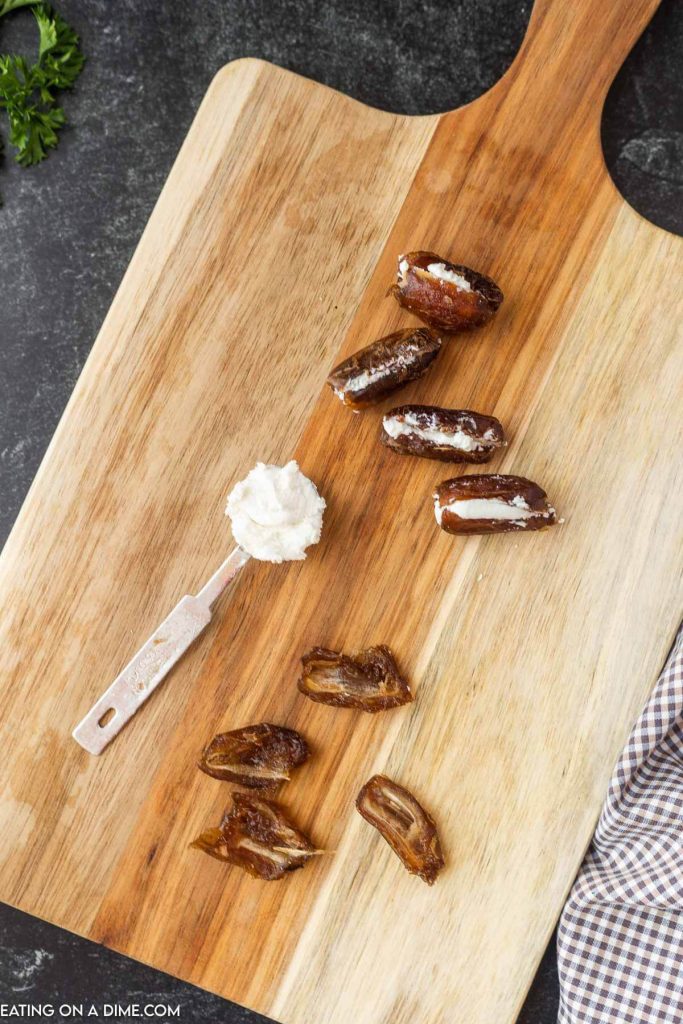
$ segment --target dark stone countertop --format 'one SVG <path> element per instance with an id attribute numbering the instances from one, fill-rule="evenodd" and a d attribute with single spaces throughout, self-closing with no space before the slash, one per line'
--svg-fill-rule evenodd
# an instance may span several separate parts
<path id="1" fill-rule="evenodd" d="M 378 106 L 407 113 L 427 113 L 453 108 L 475 98 L 501 76 L 519 47 L 530 14 L 531 0 L 374 0 L 205 0 L 193 3 L 153 0 L 55 0 L 59 11 L 80 32 L 89 62 L 74 92 L 63 99 L 70 125 L 56 154 L 28 172 L 13 165 L 8 153 L 0 170 L 0 260 L 2 288 L 0 323 L 0 542 L 5 540 L 179 147 L 212 76 L 227 61 L 247 54 L 268 59 Z M 683 234 L 683 113 L 682 90 L 683 4 L 666 0 L 623 68 L 609 95 L 603 116 L 603 141 L 608 167 L 621 193 L 643 216 L 672 231 Z M 183 1022 L 247 1024 L 263 1018 L 12 909 L 0 905 L 0 1003 L 167 1003 L 180 1007 Z M 551 943 L 518 1024 L 550 1024 L 557 1018 L 557 975 Z M 0 20 L 0 52 L 33 50 L 36 36 L 30 15 L 20 12 Z M 0 131 L 6 136 L 5 118 L 0 114 Z"/>

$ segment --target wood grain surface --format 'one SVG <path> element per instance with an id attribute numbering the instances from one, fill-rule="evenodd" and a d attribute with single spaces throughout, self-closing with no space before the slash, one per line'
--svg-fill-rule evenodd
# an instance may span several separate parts
<path id="1" fill-rule="evenodd" d="M 640 219 L 618 195 L 603 165 L 598 129 L 605 91 L 656 6 L 655 0 L 616 0 L 608 5 L 538 0 L 522 50 L 501 83 L 470 106 L 440 117 L 408 118 L 381 113 L 265 63 L 241 60 L 218 73 L 172 172 L 0 561 L 3 779 L 0 800 L 0 899 L 292 1024 L 502 1024 L 513 1021 L 591 834 L 613 763 L 667 653 L 682 609 L 680 493 L 682 466 L 680 294 L 683 243 Z M 439 533 L 430 494 L 449 467 L 399 456 L 377 444 L 381 408 L 355 416 L 322 387 L 327 370 L 342 355 L 414 320 L 385 295 L 401 250 L 429 248 L 494 276 L 507 296 L 498 317 L 482 331 L 450 340 L 431 373 L 400 398 L 474 408 L 502 419 L 512 443 L 492 469 L 527 475 L 544 486 L 566 523 L 542 534 L 461 539 Z M 231 546 L 223 496 L 257 459 L 280 462 L 294 455 L 329 501 L 323 540 L 303 564 L 249 566 L 221 604 L 210 629 L 101 759 L 91 758 L 69 738 L 74 725 L 180 596 L 199 586 Z M 229 803 L 229 787 L 197 772 L 196 754 L 216 731 L 265 719 L 303 731 L 315 754 L 281 796 L 298 821 L 330 853 L 280 883 L 263 884 L 186 847 Z M 416 689 L 415 704 L 374 717 L 312 705 L 296 692 L 298 657 L 312 643 L 353 649 L 372 642 L 390 642 Z M 405 873 L 391 851 L 352 807 L 359 786 L 378 769 L 413 789 L 439 822 L 448 867 L 432 889 Z"/>

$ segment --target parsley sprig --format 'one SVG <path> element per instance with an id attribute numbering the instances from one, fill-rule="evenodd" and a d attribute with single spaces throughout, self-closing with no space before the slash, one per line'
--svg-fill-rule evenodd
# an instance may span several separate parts
<path id="1" fill-rule="evenodd" d="M 9 121 L 9 141 L 17 150 L 15 160 L 24 167 L 43 160 L 50 149 L 57 145 L 59 131 L 65 123 L 65 115 L 55 98 L 60 90 L 71 88 L 83 67 L 84 58 L 80 50 L 78 36 L 63 19 L 46 4 L 35 0 L 0 0 L 0 17 L 22 7 L 31 7 L 39 32 L 38 58 L 32 65 L 21 55 L 0 55 L 0 109 L 6 110 Z"/>

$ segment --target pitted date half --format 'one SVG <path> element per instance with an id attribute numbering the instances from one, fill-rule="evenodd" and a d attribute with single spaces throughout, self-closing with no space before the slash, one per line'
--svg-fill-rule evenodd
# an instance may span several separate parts
<path id="1" fill-rule="evenodd" d="M 493 317 L 503 300 L 503 294 L 493 280 L 463 265 L 453 264 L 432 252 L 424 251 L 415 251 L 398 257 L 397 281 L 390 290 L 400 304 L 438 331 L 453 333 L 481 326 Z"/>
<path id="2" fill-rule="evenodd" d="M 538 530 L 554 524 L 556 520 L 555 510 L 548 502 L 546 492 L 536 484 L 522 477 L 496 474 L 483 474 L 460 477 L 448 480 L 439 485 L 434 495 L 435 514 L 437 522 L 445 531 L 456 534 L 481 534 Z"/>
<path id="3" fill-rule="evenodd" d="M 444 861 L 435 822 L 410 792 L 383 775 L 374 775 L 362 788 L 356 800 L 356 806 L 360 814 L 378 830 L 411 874 L 416 874 L 431 886 L 444 865 Z"/>
<path id="4" fill-rule="evenodd" d="M 424 405 L 405 405 L 391 410 L 383 418 L 381 440 L 387 446 L 400 453 L 449 462 L 483 463 L 489 460 L 497 450 L 506 445 L 503 427 L 496 418 L 468 410 L 456 410 Z"/>
<path id="5" fill-rule="evenodd" d="M 313 648 L 302 657 L 302 674 L 298 683 L 299 691 L 314 701 L 336 707 L 351 708 L 373 713 L 403 705 L 412 701 L 413 697 L 408 682 L 401 676 L 393 654 L 386 645 L 371 647 L 352 656 L 322 648 Z"/>
<path id="6" fill-rule="evenodd" d="M 233 796 L 233 807 L 224 816 L 219 827 L 205 831 L 190 845 L 219 860 L 240 867 L 254 877 L 265 880 L 278 880 L 289 872 L 303 867 L 310 858 L 321 853 L 301 831 L 289 820 L 280 806 L 255 794 L 235 792 Z"/>
<path id="7" fill-rule="evenodd" d="M 357 352 L 336 367 L 327 378 L 327 383 L 344 404 L 356 409 L 377 403 L 386 395 L 423 376 L 440 351 L 441 341 L 432 331 L 424 328 L 408 328 L 382 338 Z"/>
<path id="8" fill-rule="evenodd" d="M 198 767 L 205 773 L 214 778 L 256 789 L 266 789 L 290 780 L 290 771 L 308 760 L 310 752 L 306 742 L 300 734 L 294 730 L 266 723 L 241 728 L 217 735 L 203 751 Z"/>

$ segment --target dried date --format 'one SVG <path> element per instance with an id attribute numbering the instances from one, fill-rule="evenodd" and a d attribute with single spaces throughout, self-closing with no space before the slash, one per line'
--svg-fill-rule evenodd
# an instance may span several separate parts
<path id="1" fill-rule="evenodd" d="M 230 860 L 228 853 L 227 844 L 220 827 L 208 829 L 203 832 L 190 844 L 191 848 L 196 848 L 219 860 L 226 862 Z"/>
<path id="2" fill-rule="evenodd" d="M 444 531 L 456 534 L 482 534 L 538 530 L 553 525 L 556 521 L 556 511 L 548 502 L 546 493 L 536 484 L 522 477 L 496 474 L 483 474 L 460 477 L 448 480 L 439 485 L 434 495 L 436 521 Z"/>
<path id="3" fill-rule="evenodd" d="M 396 332 L 378 340 L 357 352 L 336 367 L 327 378 L 327 382 L 339 399 L 345 404 L 356 409 L 377 403 L 388 394 L 423 376 L 440 351 L 441 341 L 433 332 L 424 328 L 410 328 Z"/>
<path id="4" fill-rule="evenodd" d="M 503 427 L 496 418 L 468 410 L 456 410 L 424 405 L 406 405 L 391 410 L 383 418 L 381 440 L 387 446 L 398 452 L 442 461 L 480 463 L 488 461 L 498 450 L 506 445 Z"/>
<path id="5" fill-rule="evenodd" d="M 321 853 L 301 831 L 289 820 L 278 804 L 255 794 L 235 792 L 233 796 L 233 807 L 224 816 L 219 827 L 205 831 L 190 845 L 217 859 L 238 866 L 254 877 L 265 880 L 278 880 L 289 872 L 303 867 L 310 858 Z"/>
<path id="6" fill-rule="evenodd" d="M 493 317 L 503 300 L 503 293 L 491 279 L 463 265 L 453 264 L 432 252 L 416 251 L 398 257 L 397 282 L 390 290 L 400 304 L 438 331 L 453 333 L 481 326 Z"/>
<path id="7" fill-rule="evenodd" d="M 209 776 L 256 789 L 266 789 L 290 780 L 290 771 L 304 763 L 310 755 L 308 746 L 302 736 L 294 730 L 266 723 L 262 723 L 218 734 L 203 751 L 198 767 Z"/>
<path id="8" fill-rule="evenodd" d="M 338 707 L 355 709 L 373 713 L 403 705 L 414 700 L 409 685 L 400 673 L 393 654 L 387 646 L 381 645 L 366 649 L 352 656 L 323 648 L 313 648 L 302 657 L 302 674 L 298 683 L 299 691 L 314 701 Z"/>
<path id="9" fill-rule="evenodd" d="M 383 775 L 374 775 L 362 788 L 357 797 L 356 806 L 361 816 L 377 829 L 411 874 L 416 874 L 431 886 L 444 865 L 444 861 L 435 822 L 412 794 L 404 788 Z"/>

